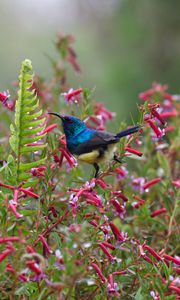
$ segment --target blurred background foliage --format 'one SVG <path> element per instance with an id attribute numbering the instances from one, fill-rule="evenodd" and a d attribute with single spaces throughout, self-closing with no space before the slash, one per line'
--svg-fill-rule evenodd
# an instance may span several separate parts
<path id="1" fill-rule="evenodd" d="M 11 83 L 16 80 L 19 72 L 21 61 L 27 58 L 31 59 L 36 73 L 46 78 L 51 78 L 52 74 L 51 65 L 47 58 L 46 53 L 52 57 L 57 57 L 54 45 L 57 32 L 69 33 L 75 36 L 76 40 L 75 46 L 78 56 L 78 61 L 82 69 L 82 75 L 76 75 L 69 69 L 69 83 L 72 88 L 84 87 L 95 88 L 94 97 L 99 101 L 105 101 L 107 108 L 115 111 L 119 119 L 129 121 L 132 115 L 136 117 L 138 98 L 138 93 L 143 90 L 149 88 L 153 81 L 169 84 L 171 92 L 176 93 L 180 91 L 179 79 L 180 71 L 180 1 L 176 0 L 104 0 L 100 1 L 94 0 L 12 0 L 0 0 L 0 39 L 1 43 L 0 50 L 0 91 L 11 89 Z"/>

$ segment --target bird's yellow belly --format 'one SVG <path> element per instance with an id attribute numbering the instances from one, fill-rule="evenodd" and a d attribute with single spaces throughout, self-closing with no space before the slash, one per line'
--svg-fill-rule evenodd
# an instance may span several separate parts
<path id="1" fill-rule="evenodd" d="M 104 155 L 100 155 L 100 154 L 99 150 L 94 150 L 91 152 L 79 155 L 77 158 L 80 160 L 90 164 L 106 162 L 112 160 L 114 156 L 115 151 L 116 153 L 117 148 L 116 144 L 109 144 L 107 148 L 103 154 Z"/>

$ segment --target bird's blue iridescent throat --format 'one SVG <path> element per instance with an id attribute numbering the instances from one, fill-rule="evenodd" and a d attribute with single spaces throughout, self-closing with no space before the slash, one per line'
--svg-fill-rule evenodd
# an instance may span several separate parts
<path id="1" fill-rule="evenodd" d="M 95 130 L 89 129 L 90 128 L 85 128 L 85 129 L 76 134 L 77 135 L 70 134 L 67 136 L 66 134 L 67 142 L 67 146 L 68 150 L 72 153 L 74 153 L 76 152 L 76 148 L 83 143 L 87 142 L 87 141 L 91 140 L 91 139 L 94 135 Z"/>

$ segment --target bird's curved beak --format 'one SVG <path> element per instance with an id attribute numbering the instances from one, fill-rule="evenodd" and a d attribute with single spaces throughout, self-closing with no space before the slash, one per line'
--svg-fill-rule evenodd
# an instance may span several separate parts
<path id="1" fill-rule="evenodd" d="M 47 113 L 55 116 L 59 118 L 63 121 L 64 119 L 65 118 L 61 115 L 57 113 L 51 112 L 49 112 Z"/>

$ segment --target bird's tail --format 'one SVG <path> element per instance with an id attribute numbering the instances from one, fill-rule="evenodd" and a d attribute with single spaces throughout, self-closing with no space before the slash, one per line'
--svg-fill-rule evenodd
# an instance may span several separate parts
<path id="1" fill-rule="evenodd" d="M 117 137 L 122 138 L 120 137 L 125 137 L 126 136 L 137 132 L 140 128 L 140 126 L 136 125 L 138 126 L 132 127 L 130 128 L 120 132 L 117 134 Z"/>

